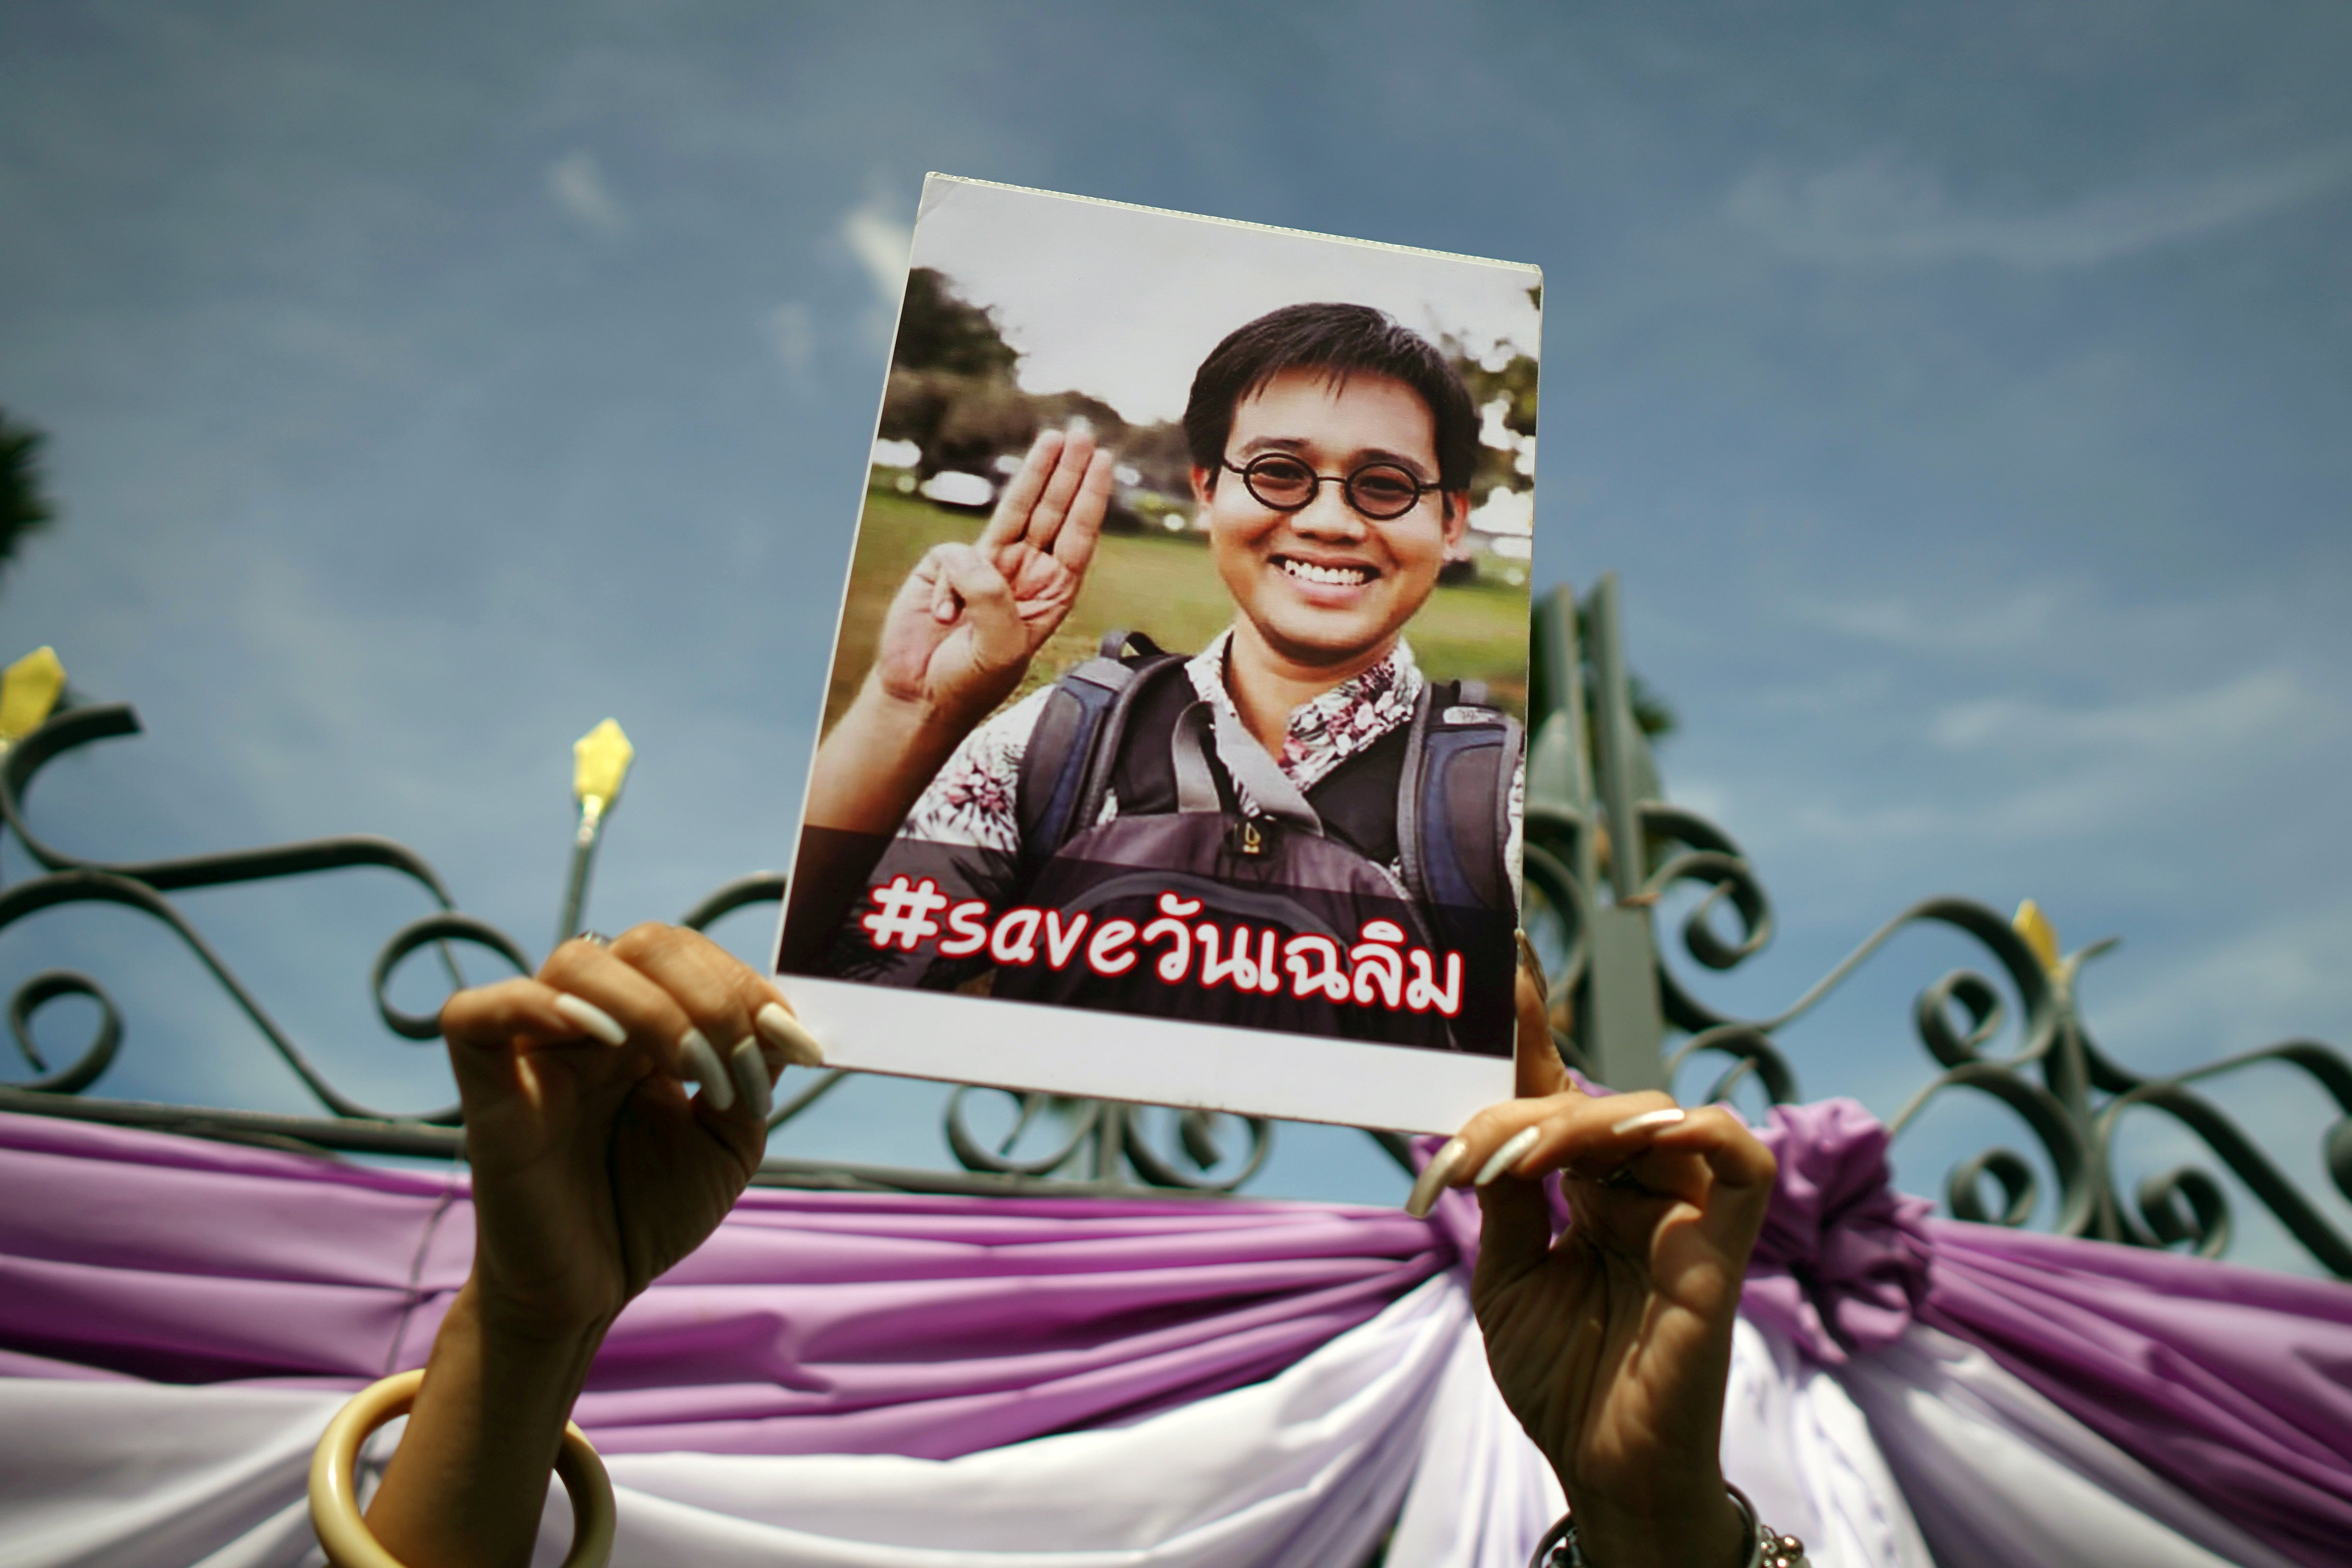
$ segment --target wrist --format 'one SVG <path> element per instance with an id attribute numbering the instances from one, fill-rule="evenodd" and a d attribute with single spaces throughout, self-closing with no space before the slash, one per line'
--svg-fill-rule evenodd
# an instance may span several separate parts
<path id="1" fill-rule="evenodd" d="M 886 835 L 896 832 L 909 809 L 959 746 L 988 711 L 986 706 L 968 716 L 946 709 L 921 696 L 893 694 L 876 674 L 870 674 L 849 707 L 819 746 L 803 814 L 809 825 L 842 831 Z"/>
<path id="2" fill-rule="evenodd" d="M 482 1344 L 485 1354 L 520 1365 L 583 1365 L 592 1359 L 618 1312 L 575 1305 L 552 1306 L 525 1295 L 503 1290 L 477 1266 L 452 1302 L 448 1322 L 460 1322 Z"/>
<path id="3" fill-rule="evenodd" d="M 1579 1548 L 1590 1568 L 1737 1568 L 1744 1563 L 1748 1539 L 1747 1521 L 1719 1479 L 1711 1487 L 1675 1497 L 1662 1497 L 1631 1508 L 1601 1497 L 1570 1498 Z"/>
<path id="4" fill-rule="evenodd" d="M 853 702 L 853 710 L 870 735 L 912 756 L 941 762 L 1018 685 L 1026 664 L 998 680 L 950 693 L 893 690 L 877 668 L 870 672 Z"/>

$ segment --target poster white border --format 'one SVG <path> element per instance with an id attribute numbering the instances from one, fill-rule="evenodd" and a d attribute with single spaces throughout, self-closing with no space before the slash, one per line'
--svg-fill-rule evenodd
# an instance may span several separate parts
<path id="1" fill-rule="evenodd" d="M 827 1066 L 987 1086 L 1213 1110 L 1363 1127 L 1450 1135 L 1476 1111 L 1514 1095 L 1516 1069 L 1510 1056 L 1487 1056 L 814 977 L 787 972 L 773 978 L 825 1051 Z"/>

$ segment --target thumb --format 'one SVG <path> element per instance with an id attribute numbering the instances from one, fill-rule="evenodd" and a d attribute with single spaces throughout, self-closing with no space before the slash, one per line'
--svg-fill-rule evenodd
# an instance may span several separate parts
<path id="1" fill-rule="evenodd" d="M 941 546 L 935 553 L 940 575 L 965 606 L 965 621 L 971 630 L 978 664 L 994 671 L 1018 664 L 1027 655 L 1028 644 L 1009 583 L 984 554 L 969 545 Z"/>
<path id="2" fill-rule="evenodd" d="M 1519 959 L 1515 984 L 1516 1041 L 1516 1094 L 1521 1098 L 1545 1098 L 1574 1088 L 1554 1041 L 1549 1021 L 1549 989 L 1539 960 L 1523 931 L 1516 935 Z"/>

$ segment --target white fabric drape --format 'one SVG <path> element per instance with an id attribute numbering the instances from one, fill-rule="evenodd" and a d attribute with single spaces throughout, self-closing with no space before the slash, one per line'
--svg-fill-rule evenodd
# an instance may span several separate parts
<path id="1" fill-rule="evenodd" d="M 1748 1494 L 1764 1521 L 1805 1542 L 1816 1568 L 1937 1568 L 1901 1491 L 1872 1437 L 1869 1423 L 1833 1375 L 1799 1355 L 1786 1338 L 1743 1319 L 1735 1325 L 1734 1354 L 1727 1396 L 1722 1455 L 1726 1477 Z"/>
<path id="2" fill-rule="evenodd" d="M 609 1461 L 621 1505 L 615 1568 L 1207 1568 L 1361 1563 L 1400 1507 L 1418 1461 L 1429 1404 L 1463 1343 L 1476 1340 L 1461 1286 L 1441 1276 L 1271 1379 L 1116 1429 L 1064 1435 L 941 1461 L 880 1456 L 615 1455 Z M 0 1564 L 15 1568 L 287 1568 L 316 1559 L 302 1500 L 310 1450 L 341 1396 L 227 1387 L 0 1379 Z M 557 1500 L 544 1545 L 560 1556 L 569 1515 Z"/>
<path id="3" fill-rule="evenodd" d="M 1971 1345 L 1915 1322 L 1896 1345 L 1851 1363 L 1841 1374 L 1947 1568 L 2031 1563 L 2053 1568 L 2211 1568 L 2229 1563 L 2246 1568 L 2294 1568 L 2294 1564 L 2141 1465 Z"/>
<path id="4" fill-rule="evenodd" d="M 1391 1568 L 1516 1568 L 1562 1505 L 1556 1483 L 1495 1392 L 1460 1281 L 1444 1275 L 1270 1379 L 1119 1428 L 1056 1436 L 940 1462 L 884 1456 L 744 1457 L 679 1453 L 613 1456 L 622 1520 L 615 1568 L 1346 1568 L 1367 1559 L 1392 1519 Z M 1903 1344 L 1831 1373 L 1802 1361 L 1782 1339 L 1742 1322 L 1737 1335 L 1725 1430 L 1725 1468 L 1772 1523 L 1803 1536 L 1819 1568 L 1921 1568 L 2129 1562 L 2156 1568 L 2288 1568 L 2280 1559 L 2179 1493 L 1977 1353 L 1916 1326 Z M 0 1378 L 0 1568 L 291 1568 L 318 1560 L 302 1500 L 310 1449 L 342 1396 L 253 1387 L 168 1385 L 100 1379 Z M 570 1520 L 560 1493 L 551 1500 L 541 1561 L 560 1557 Z"/>
<path id="5" fill-rule="evenodd" d="M 1447 1361 L 1423 1431 L 1420 1460 L 1390 1548 L 1388 1562 L 1396 1568 L 1523 1568 L 1534 1543 L 1566 1508 L 1563 1496 L 1551 1469 L 1507 1409 L 1487 1369 L 1483 1341 L 1474 1327 L 1458 1338 Z"/>

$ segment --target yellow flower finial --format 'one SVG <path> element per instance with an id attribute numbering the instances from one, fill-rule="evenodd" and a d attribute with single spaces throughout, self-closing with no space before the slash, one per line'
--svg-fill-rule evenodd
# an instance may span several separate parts
<path id="1" fill-rule="evenodd" d="M 608 717 L 575 742 L 574 793 L 584 811 L 600 816 L 618 797 L 634 757 L 634 747 L 615 720 Z"/>
<path id="2" fill-rule="evenodd" d="M 9 665 L 0 676 L 0 747 L 11 743 L 36 729 L 47 718 L 63 690 L 67 674 L 52 647 L 43 645 Z"/>
<path id="3" fill-rule="evenodd" d="M 2058 936 L 2053 924 L 2034 900 L 2029 898 L 2021 903 L 2012 919 L 2012 927 L 2032 951 L 2046 971 L 2057 973 L 2062 964 Z"/>

